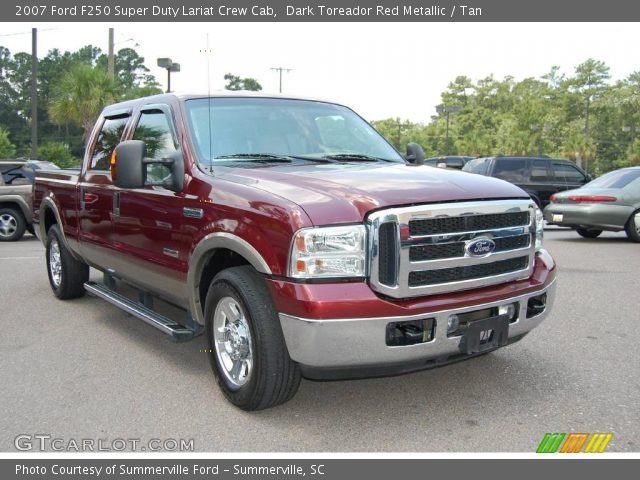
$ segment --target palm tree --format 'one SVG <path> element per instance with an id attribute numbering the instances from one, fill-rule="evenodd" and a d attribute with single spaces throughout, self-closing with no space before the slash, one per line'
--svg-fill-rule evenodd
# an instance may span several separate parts
<path id="1" fill-rule="evenodd" d="M 118 96 L 116 83 L 102 67 L 94 67 L 85 63 L 80 63 L 73 66 L 63 76 L 58 85 L 54 88 L 48 108 L 50 117 L 55 123 L 62 124 L 72 123 L 81 127 L 84 131 L 83 135 L 85 140 L 90 133 L 97 117 L 105 106 L 113 102 Z"/>

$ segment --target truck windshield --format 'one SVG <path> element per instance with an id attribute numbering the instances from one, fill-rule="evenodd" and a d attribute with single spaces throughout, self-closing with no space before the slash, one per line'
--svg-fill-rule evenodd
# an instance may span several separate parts
<path id="1" fill-rule="evenodd" d="M 398 162 L 404 161 L 395 149 L 366 122 L 348 108 L 333 104 L 311 101 L 273 98 L 233 97 L 226 98 L 212 97 L 187 100 L 185 104 L 191 137 L 201 163 L 205 165 L 233 162 L 259 161 L 263 163 L 300 158 L 311 160 L 352 161 L 373 161 L 380 160 Z"/>

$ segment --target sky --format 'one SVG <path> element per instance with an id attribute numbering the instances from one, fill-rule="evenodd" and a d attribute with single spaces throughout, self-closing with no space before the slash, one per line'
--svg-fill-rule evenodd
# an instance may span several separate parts
<path id="1" fill-rule="evenodd" d="M 610 66 L 613 80 L 622 79 L 640 68 L 637 46 L 638 23 L 422 23 L 56 23 L 34 24 L 0 23 L 0 43 L 13 53 L 31 50 L 31 26 L 39 29 L 39 57 L 51 49 L 75 50 L 89 43 L 107 51 L 108 27 L 115 28 L 115 49 L 133 47 L 144 57 L 148 67 L 166 89 L 166 71 L 155 66 L 157 57 L 168 57 L 181 65 L 181 72 L 172 75 L 172 91 L 202 93 L 224 89 L 224 73 L 256 78 L 266 92 L 278 92 L 278 75 L 271 67 L 283 67 L 291 70 L 283 74 L 283 93 L 334 101 L 348 105 L 369 120 L 398 117 L 416 122 L 428 122 L 449 82 L 461 74 L 476 80 L 492 74 L 498 79 L 510 74 L 517 80 L 529 77 L 540 77 L 557 64 L 565 74 L 571 74 L 576 66 L 590 57 L 603 61 Z"/>

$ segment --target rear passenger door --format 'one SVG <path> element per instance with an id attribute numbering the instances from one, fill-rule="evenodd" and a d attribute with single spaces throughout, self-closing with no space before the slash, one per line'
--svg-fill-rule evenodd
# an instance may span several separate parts
<path id="1" fill-rule="evenodd" d="M 130 110 L 101 117 L 99 121 L 99 129 L 92 138 L 87 153 L 88 157 L 84 163 L 84 170 L 81 174 L 78 192 L 69 192 L 77 195 L 77 203 L 78 219 L 80 230 L 80 247 L 84 258 L 90 263 L 106 269 L 113 269 L 114 256 L 112 252 L 114 245 L 111 217 L 113 211 L 114 189 L 110 169 L 110 161 L 113 151 L 121 139 L 126 126 L 130 118 Z M 58 199 L 64 204 L 64 199 Z"/>

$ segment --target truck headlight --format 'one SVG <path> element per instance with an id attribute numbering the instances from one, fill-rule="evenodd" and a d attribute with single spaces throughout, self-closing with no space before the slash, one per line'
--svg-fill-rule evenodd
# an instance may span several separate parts
<path id="1" fill-rule="evenodd" d="M 366 273 L 366 229 L 362 224 L 353 226 L 304 228 L 296 232 L 292 241 L 289 265 L 289 273 L 291 277 L 300 278 L 364 277 Z"/>
<path id="2" fill-rule="evenodd" d="M 543 247 L 544 225 L 544 219 L 542 210 L 536 206 L 535 209 L 535 247 L 536 251 L 540 251 Z"/>

